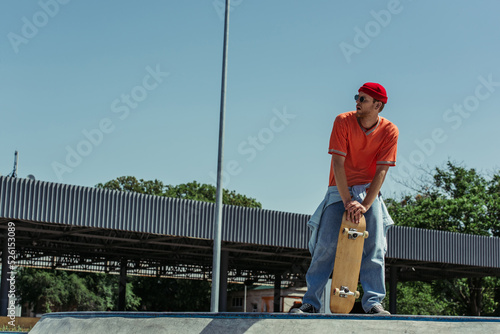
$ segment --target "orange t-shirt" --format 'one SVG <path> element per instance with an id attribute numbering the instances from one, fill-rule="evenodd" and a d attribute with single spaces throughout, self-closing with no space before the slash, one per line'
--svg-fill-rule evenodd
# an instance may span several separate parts
<path id="1" fill-rule="evenodd" d="M 356 111 L 339 114 L 335 119 L 331 135 L 329 149 L 329 154 L 336 154 L 345 157 L 345 162 L 344 166 L 347 178 L 348 186 L 360 185 L 364 184 L 371 183 L 375 174 L 377 164 L 378 165 L 396 166 L 397 142 L 399 132 L 397 127 L 385 118 L 379 116 L 378 122 L 373 128 L 366 130 L 359 124 L 356 115 Z M 333 168 L 333 157 L 330 172 L 329 186 L 336 186 Z"/>

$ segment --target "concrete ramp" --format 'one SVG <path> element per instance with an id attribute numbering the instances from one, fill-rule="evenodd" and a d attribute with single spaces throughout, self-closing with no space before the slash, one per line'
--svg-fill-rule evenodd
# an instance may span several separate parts
<path id="1" fill-rule="evenodd" d="M 389 332 L 410 334 L 415 333 L 430 334 L 437 333 L 441 334 L 450 333 L 456 334 L 463 333 L 471 334 L 500 333 L 500 318 L 472 317 L 402 316 L 344 315 L 307 314 L 297 315 L 278 313 L 170 313 L 148 312 L 63 312 L 43 315 L 41 319 L 29 333 L 34 334 L 127 334 L 146 333 L 150 334 L 159 333 L 171 334 L 186 333 L 219 334 L 223 333 L 234 334 L 244 333 L 251 334 L 284 333 L 288 334 L 353 333 L 385 334 Z"/>

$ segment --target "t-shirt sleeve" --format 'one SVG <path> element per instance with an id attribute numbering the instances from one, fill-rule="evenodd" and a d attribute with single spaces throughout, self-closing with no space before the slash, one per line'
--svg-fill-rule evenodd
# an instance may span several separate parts
<path id="1" fill-rule="evenodd" d="M 348 140 L 346 120 L 339 115 L 335 119 L 330 139 L 329 149 L 329 153 L 339 155 L 345 157 L 347 156 Z"/>
<path id="2" fill-rule="evenodd" d="M 393 127 L 389 132 L 379 152 L 376 157 L 377 165 L 383 165 L 394 166 L 396 165 L 397 147 L 397 142 L 399 134 L 398 128 L 394 124 Z"/>

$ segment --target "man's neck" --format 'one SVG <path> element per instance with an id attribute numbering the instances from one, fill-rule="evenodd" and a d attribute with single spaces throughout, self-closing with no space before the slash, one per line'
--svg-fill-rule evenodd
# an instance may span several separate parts
<path id="1" fill-rule="evenodd" d="M 378 115 L 373 116 L 375 117 L 364 117 L 358 118 L 358 121 L 361 126 L 366 130 L 368 130 L 374 127 L 378 122 Z"/>

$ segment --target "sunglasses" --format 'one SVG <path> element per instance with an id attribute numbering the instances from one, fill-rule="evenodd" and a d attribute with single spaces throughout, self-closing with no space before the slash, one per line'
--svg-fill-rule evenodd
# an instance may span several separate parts
<path id="1" fill-rule="evenodd" d="M 354 97 L 355 101 L 359 101 L 358 100 L 362 103 L 366 101 L 368 101 L 366 97 L 362 96 L 360 98 L 359 94 L 356 94 Z"/>

